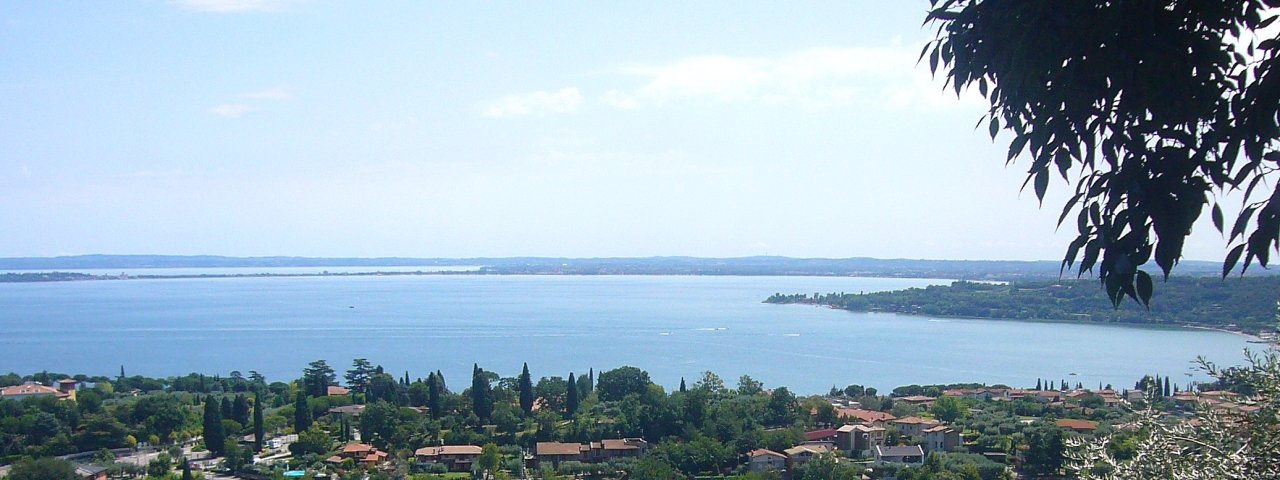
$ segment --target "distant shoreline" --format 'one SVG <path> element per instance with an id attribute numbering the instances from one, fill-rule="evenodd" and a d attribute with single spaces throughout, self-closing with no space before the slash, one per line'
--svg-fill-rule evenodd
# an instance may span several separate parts
<path id="1" fill-rule="evenodd" d="M 953 260 L 855 257 L 839 258 L 800 258 L 779 256 L 709 257 L 675 256 L 574 258 L 570 257 L 473 257 L 465 258 L 355 257 L 235 257 L 200 255 L 81 255 L 56 257 L 0 257 L 0 272 L 28 273 L 61 271 L 94 274 L 112 274 L 126 269 L 130 275 L 150 277 L 148 270 L 157 270 L 158 276 L 171 277 L 164 270 L 184 269 L 178 275 L 186 279 L 209 269 L 257 269 L 267 271 L 281 269 L 389 269 L 398 274 L 411 269 L 433 270 L 467 267 L 480 269 L 466 274 L 593 275 L 716 275 L 739 276 L 838 276 L 885 278 L 939 278 L 975 281 L 1019 281 L 1076 277 L 1069 272 L 1064 276 L 1060 261 L 992 260 Z M 1186 260 L 1179 263 L 1176 274 L 1180 276 L 1221 276 L 1221 263 Z M 1246 276 L 1273 275 L 1280 272 L 1253 268 Z M 204 277 L 236 273 L 214 271 Z M 453 274 L 425 270 L 422 274 Z M 279 272 L 293 277 L 299 272 Z"/>
<path id="2" fill-rule="evenodd" d="M 1113 326 L 1159 330 L 1167 330 L 1190 329 L 1216 331 L 1244 337 L 1252 343 L 1263 345 L 1274 344 L 1257 335 L 1242 331 L 1209 326 L 1175 323 L 1166 324 L 1127 322 L 1107 322 L 1085 321 L 1069 319 L 1013 318 L 982 317 L 940 314 L 926 314 L 886 311 L 873 311 L 851 310 L 830 305 L 798 302 L 796 303 L 772 303 L 776 305 L 790 306 L 797 305 L 825 308 L 853 313 L 898 315 L 922 318 L 954 319 L 959 320 L 981 320 L 1001 322 L 1015 322 L 1084 325 Z"/>

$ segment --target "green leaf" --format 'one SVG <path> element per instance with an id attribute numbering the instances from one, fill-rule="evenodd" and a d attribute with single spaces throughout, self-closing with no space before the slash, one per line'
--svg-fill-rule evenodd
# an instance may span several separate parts
<path id="1" fill-rule="evenodd" d="M 1150 301 L 1153 291 L 1153 283 L 1151 277 L 1145 271 L 1139 270 L 1136 273 L 1136 288 L 1138 296 L 1138 300 L 1149 309 L 1150 305 Z"/>
<path id="2" fill-rule="evenodd" d="M 1042 205 L 1043 203 L 1044 197 L 1047 190 L 1049 179 L 1049 173 L 1047 168 L 1043 168 L 1036 173 L 1035 184 L 1034 188 L 1035 188 L 1036 195 Z"/>
<path id="3" fill-rule="evenodd" d="M 1219 205 L 1215 203 L 1212 209 L 1212 213 L 1211 214 L 1213 223 L 1216 229 L 1221 233 L 1225 233 L 1223 225 L 1223 214 Z"/>
<path id="4" fill-rule="evenodd" d="M 1254 206 L 1248 206 L 1238 216 L 1233 226 L 1233 229 L 1229 237 L 1229 240 L 1234 240 L 1243 234 L 1247 228 L 1250 219 L 1256 209 Z"/>
<path id="5" fill-rule="evenodd" d="M 1000 124 L 997 116 L 992 115 L 989 121 L 989 133 L 993 141 L 997 135 L 999 131 Z"/>
<path id="6" fill-rule="evenodd" d="M 1021 153 L 1029 138 L 1029 136 L 1024 133 L 1016 136 L 1011 143 L 1009 148 L 1007 161 L 1011 161 Z"/>
<path id="7" fill-rule="evenodd" d="M 1242 243 L 1231 250 L 1226 257 L 1223 266 L 1222 275 L 1224 279 L 1235 267 L 1244 251 L 1246 244 Z"/>

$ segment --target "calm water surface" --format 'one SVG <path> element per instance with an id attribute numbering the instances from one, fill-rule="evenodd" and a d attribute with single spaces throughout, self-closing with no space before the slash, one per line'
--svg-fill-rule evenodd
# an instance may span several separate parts
<path id="1" fill-rule="evenodd" d="M 271 381 L 296 378 L 310 360 L 325 359 L 342 373 L 354 357 L 365 357 L 395 373 L 424 378 L 429 370 L 442 369 L 452 387 L 466 385 L 473 361 L 504 376 L 514 376 L 526 360 L 536 378 L 632 365 L 648 370 L 655 381 L 670 387 L 710 369 L 733 385 L 744 372 L 772 386 L 785 385 L 800 393 L 823 393 L 832 386 L 858 383 L 884 389 L 909 383 L 981 382 L 1028 386 L 1040 378 L 1065 379 L 1096 387 L 1099 382 L 1124 387 L 1146 373 L 1160 373 L 1182 381 L 1206 378 L 1191 365 L 1197 354 L 1225 364 L 1239 363 L 1247 343 L 1241 336 L 1209 331 L 955 319 L 855 313 L 808 306 L 761 304 L 772 293 L 876 291 L 948 283 L 942 280 L 822 277 L 584 276 L 405 276 L 383 277 L 233 278 L 0 284 L 0 371 L 40 371 L 116 375 L 122 364 L 128 374 L 163 375 L 259 370 Z"/>

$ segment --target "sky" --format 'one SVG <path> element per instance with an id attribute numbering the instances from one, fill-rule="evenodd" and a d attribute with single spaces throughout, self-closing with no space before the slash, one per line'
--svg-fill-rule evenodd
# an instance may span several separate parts
<path id="1" fill-rule="evenodd" d="M 1004 164 L 1005 135 L 994 141 L 976 124 L 986 109 L 976 93 L 951 94 L 915 59 L 933 32 L 921 25 L 927 1 L 737 2 L 337 2 L 297 0 L 180 0 L 117 2 L 0 2 L 0 242 L 0 257 L 88 254 L 169 254 L 460 257 L 493 256 L 752 256 L 1059 260 L 1075 227 L 1054 228 L 1068 185 L 1056 179 L 1043 208 L 1022 186 L 1028 162 Z M 1225 242 L 1213 228 L 1201 224 L 1183 252 L 1190 259 L 1221 259 Z"/>

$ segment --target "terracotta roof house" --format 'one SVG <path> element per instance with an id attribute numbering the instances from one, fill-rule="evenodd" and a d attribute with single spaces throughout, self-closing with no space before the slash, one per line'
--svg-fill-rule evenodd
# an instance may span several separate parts
<path id="1" fill-rule="evenodd" d="M 1062 393 L 1058 391 L 1047 390 L 1045 391 L 1040 391 L 1036 393 L 1035 398 L 1038 401 L 1042 403 L 1049 403 L 1062 400 Z"/>
<path id="2" fill-rule="evenodd" d="M 591 442 L 590 447 L 589 458 L 593 461 L 605 461 L 618 458 L 635 457 L 639 457 L 647 450 L 649 446 L 648 442 L 641 438 L 624 438 L 622 439 L 604 439 L 599 442 Z"/>
<path id="3" fill-rule="evenodd" d="M 1092 421 L 1075 419 L 1061 419 L 1054 422 L 1056 426 L 1072 430 L 1078 433 L 1090 433 L 1097 429 L 1097 423 Z"/>
<path id="4" fill-rule="evenodd" d="M 388 453 L 376 450 L 367 455 L 360 461 L 363 465 L 370 466 L 374 466 L 382 463 L 388 459 Z"/>
<path id="5" fill-rule="evenodd" d="M 896 399 L 896 401 L 901 401 L 906 403 L 924 408 L 930 407 L 936 399 L 936 397 L 932 397 L 919 395 L 913 395 Z"/>
<path id="6" fill-rule="evenodd" d="M 830 443 L 808 443 L 799 445 L 785 450 L 784 452 L 787 456 L 788 461 L 792 467 L 800 465 L 810 460 L 818 455 L 831 452 L 835 449 Z"/>
<path id="7" fill-rule="evenodd" d="M 923 447 L 926 452 L 939 451 L 952 451 L 960 447 L 962 443 L 960 432 L 955 429 L 945 425 L 937 425 L 932 427 L 924 429 L 921 434 L 924 441 Z"/>
<path id="8" fill-rule="evenodd" d="M 362 456 L 376 450 L 373 446 L 361 443 L 352 443 L 344 446 L 341 452 L 344 456 Z"/>
<path id="9" fill-rule="evenodd" d="M 70 383 L 65 383 L 59 382 L 59 387 L 57 388 L 47 386 L 34 382 L 28 382 L 18 385 L 0 388 L 0 399 L 7 399 L 20 400 L 26 398 L 47 396 L 56 398 L 60 400 L 75 400 L 75 388 L 76 384 L 74 380 Z"/>
<path id="10" fill-rule="evenodd" d="M 360 463 L 366 465 L 376 465 L 381 463 L 387 459 L 388 454 L 377 449 L 370 445 L 361 443 L 352 443 L 343 447 L 340 454 L 343 458 L 351 458 Z"/>
<path id="11" fill-rule="evenodd" d="M 773 470 L 779 472 L 785 472 L 787 456 L 781 453 L 765 449 L 758 449 L 747 453 L 749 470 L 755 472 L 760 472 L 768 470 Z"/>
<path id="12" fill-rule="evenodd" d="M 831 442 L 836 442 L 837 433 L 837 429 L 819 429 L 821 430 L 808 431 L 804 432 L 804 440 L 807 442 L 826 441 Z"/>
<path id="13" fill-rule="evenodd" d="M 910 465 L 919 465 L 923 464 L 924 454 L 922 447 L 918 445 L 912 446 L 900 446 L 888 447 L 876 446 L 874 449 L 874 457 L 876 461 L 905 464 Z"/>
<path id="14" fill-rule="evenodd" d="M 1036 390 L 1024 389 L 1010 389 L 1006 395 L 1008 399 L 1014 400 L 1022 398 L 1034 398 L 1040 391 Z"/>
<path id="15" fill-rule="evenodd" d="M 445 446 L 426 447 L 415 450 L 415 458 L 418 463 L 425 465 L 439 463 L 445 465 L 448 470 L 462 472 L 470 471 L 474 462 L 482 453 L 482 447 L 470 445 L 447 445 Z"/>
<path id="16" fill-rule="evenodd" d="M 940 425 L 937 421 L 912 416 L 893 420 L 890 423 L 896 427 L 903 434 L 915 436 L 920 436 L 925 429 Z"/>
<path id="17" fill-rule="evenodd" d="M 331 385 L 327 387 L 326 395 L 331 396 L 344 396 L 350 393 L 349 389 L 339 386 L 335 385 Z"/>
<path id="18" fill-rule="evenodd" d="M 560 462 L 565 461 L 580 461 L 584 459 L 584 453 L 590 450 L 589 445 L 574 443 L 548 442 L 537 442 L 535 446 L 535 458 L 540 466 L 543 462 L 551 462 L 553 467 L 558 467 Z"/>
<path id="19" fill-rule="evenodd" d="M 868 424 L 879 424 L 876 426 L 884 426 L 886 422 L 896 419 L 896 417 L 890 413 L 868 410 L 857 408 L 845 408 L 841 409 L 837 409 L 837 418 L 845 418 Z"/>
<path id="20" fill-rule="evenodd" d="M 883 427 L 858 424 L 853 425 L 845 425 L 837 429 L 837 447 L 866 456 L 871 454 L 870 450 L 877 445 L 884 445 L 887 431 Z"/>

